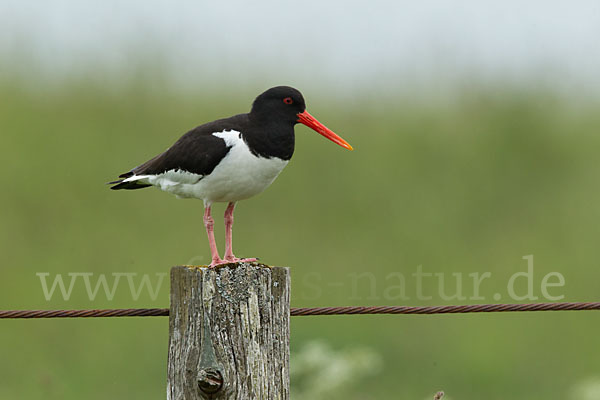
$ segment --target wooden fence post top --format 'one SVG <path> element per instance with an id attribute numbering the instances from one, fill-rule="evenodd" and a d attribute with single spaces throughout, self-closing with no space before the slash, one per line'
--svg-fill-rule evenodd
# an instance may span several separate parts
<path id="1" fill-rule="evenodd" d="M 289 305 L 290 281 L 288 268 L 272 267 L 257 263 L 239 262 L 211 268 L 203 266 L 179 266 L 171 268 L 171 300 L 167 399 L 289 399 Z"/>

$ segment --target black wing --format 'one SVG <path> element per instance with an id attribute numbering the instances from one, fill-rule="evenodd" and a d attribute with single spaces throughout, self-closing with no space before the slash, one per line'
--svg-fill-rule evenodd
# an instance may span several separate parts
<path id="1" fill-rule="evenodd" d="M 116 185 L 110 189 L 137 189 L 152 186 L 148 184 L 134 181 L 130 182 L 123 182 L 123 180 L 135 175 L 157 175 L 172 170 L 181 170 L 200 175 L 209 175 L 219 163 L 227 154 L 230 149 L 222 139 L 212 134 L 226 130 L 235 130 L 240 131 L 240 122 L 247 118 L 247 114 L 242 114 L 227 119 L 219 120 L 197 127 L 183 135 L 176 143 L 164 152 L 143 164 L 119 176 L 120 180 L 108 183 Z"/>

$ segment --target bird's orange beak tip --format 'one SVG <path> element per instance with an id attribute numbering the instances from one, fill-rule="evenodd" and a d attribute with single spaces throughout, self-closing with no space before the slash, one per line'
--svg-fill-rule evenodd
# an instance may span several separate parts
<path id="1" fill-rule="evenodd" d="M 298 122 L 312 129 L 323 136 L 337 144 L 351 151 L 353 150 L 353 147 L 347 142 L 328 128 L 321 123 L 315 118 L 305 110 L 304 112 L 298 114 Z"/>

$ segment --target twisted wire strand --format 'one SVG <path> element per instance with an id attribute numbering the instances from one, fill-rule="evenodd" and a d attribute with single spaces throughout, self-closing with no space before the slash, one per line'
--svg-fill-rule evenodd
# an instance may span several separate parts
<path id="1" fill-rule="evenodd" d="M 21 319 L 44 318 L 79 318 L 102 317 L 130 317 L 135 316 L 139 317 L 152 316 L 169 316 L 169 309 L 153 308 L 155 309 L 103 309 L 81 310 L 4 310 L 0 311 L 0 319 Z"/>
<path id="2" fill-rule="evenodd" d="M 342 315 L 375 314 L 448 314 L 494 312 L 518 312 L 541 311 L 569 311 L 600 310 L 600 302 L 563 302 L 559 303 L 506 304 L 451 305 L 441 306 L 370 306 L 320 307 L 291 308 L 290 316 Z M 64 318 L 118 317 L 134 317 L 169 316 L 169 308 L 143 308 L 141 309 L 103 309 L 81 310 L 0 310 L 0 319 Z"/>
<path id="3" fill-rule="evenodd" d="M 296 316 L 323 315 L 345 315 L 368 314 L 436 314 L 459 313 L 503 312 L 547 311 L 600 310 L 600 302 L 573 302 L 571 303 L 544 303 L 522 304 L 490 304 L 468 305 L 426 306 L 386 306 L 364 307 L 328 307 L 306 308 L 295 308 L 291 310 L 291 315 Z"/>

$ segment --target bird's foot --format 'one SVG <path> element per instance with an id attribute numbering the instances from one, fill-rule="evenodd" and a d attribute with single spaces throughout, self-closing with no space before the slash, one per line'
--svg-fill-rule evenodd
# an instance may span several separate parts
<path id="1" fill-rule="evenodd" d="M 213 259 L 211 263 L 208 267 L 208 268 L 212 269 L 222 265 L 241 262 L 254 262 L 259 260 L 256 258 L 246 258 L 228 257 L 230 258 L 220 259 Z"/>
<path id="2" fill-rule="evenodd" d="M 213 258 L 211 264 L 207 266 L 209 267 L 207 268 L 214 268 L 220 265 L 231 263 L 229 261 L 219 258 Z"/>
<path id="3" fill-rule="evenodd" d="M 227 257 L 225 258 L 225 262 L 233 263 L 238 262 L 253 262 L 258 261 L 258 258 L 238 258 L 234 256 L 230 257 Z"/>

